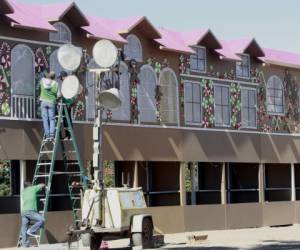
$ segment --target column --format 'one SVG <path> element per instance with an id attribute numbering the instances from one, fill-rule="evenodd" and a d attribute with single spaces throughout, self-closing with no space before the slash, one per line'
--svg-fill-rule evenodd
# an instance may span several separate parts
<path id="1" fill-rule="evenodd" d="M 259 202 L 262 203 L 265 201 L 265 165 L 262 163 L 259 164 L 258 179 L 258 184 L 259 198 Z"/>
<path id="2" fill-rule="evenodd" d="M 227 198 L 226 203 L 231 203 L 231 176 L 230 165 L 229 163 L 225 163 L 226 175 L 226 179 L 225 177 L 227 189 L 226 190 Z M 226 198 L 226 195 L 225 196 Z"/>
<path id="3" fill-rule="evenodd" d="M 291 163 L 291 167 L 290 165 L 291 171 L 291 201 L 296 201 L 296 193 L 295 178 L 295 168 L 294 163 Z"/>
<path id="4" fill-rule="evenodd" d="M 20 160 L 20 192 L 22 192 L 24 188 L 24 185 L 26 181 L 26 161 L 24 160 Z"/>
<path id="5" fill-rule="evenodd" d="M 134 166 L 134 175 L 133 184 L 133 188 L 138 188 L 139 185 L 138 180 L 138 163 L 139 162 L 135 161 Z"/>
<path id="6" fill-rule="evenodd" d="M 190 169 L 191 173 L 191 205 L 195 205 L 197 204 L 196 197 L 196 193 L 198 190 L 198 168 L 197 163 L 191 162 L 189 162 Z"/>
<path id="7" fill-rule="evenodd" d="M 180 164 L 179 176 L 180 192 L 180 204 L 181 206 L 185 206 L 186 204 L 186 188 L 185 177 L 186 163 L 182 162 Z"/>
<path id="8" fill-rule="evenodd" d="M 226 194 L 226 163 L 223 163 L 222 166 L 221 181 L 221 204 L 225 204 L 227 203 Z"/>

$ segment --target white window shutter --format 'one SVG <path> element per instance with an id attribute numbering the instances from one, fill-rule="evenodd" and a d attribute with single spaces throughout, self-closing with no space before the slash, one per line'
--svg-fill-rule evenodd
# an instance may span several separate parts
<path id="1" fill-rule="evenodd" d="M 178 109 L 177 105 L 178 99 L 178 88 L 177 90 L 178 84 L 176 74 L 175 75 L 174 71 L 169 68 L 166 68 L 160 72 L 160 81 L 159 81 L 161 88 L 162 93 L 161 104 L 161 111 L 162 121 L 168 123 L 178 123 Z"/>
<path id="2" fill-rule="evenodd" d="M 139 77 L 140 79 L 140 83 L 138 87 L 138 108 L 140 113 L 139 117 L 141 122 L 155 122 L 156 120 L 156 106 L 155 91 L 157 83 L 157 79 L 156 74 L 151 66 L 147 65 L 144 65 L 141 69 Z"/>

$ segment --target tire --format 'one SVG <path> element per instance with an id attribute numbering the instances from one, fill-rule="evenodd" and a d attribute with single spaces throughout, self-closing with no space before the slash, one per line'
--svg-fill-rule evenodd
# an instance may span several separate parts
<path id="1" fill-rule="evenodd" d="M 142 233 L 132 233 L 132 240 L 133 246 L 142 246 L 143 249 L 153 248 L 153 229 L 152 220 L 151 222 L 150 218 L 144 218 L 142 224 Z"/>
<path id="2" fill-rule="evenodd" d="M 89 233 L 83 233 L 85 234 L 81 234 L 81 238 L 82 244 L 84 247 L 89 247 L 91 243 L 91 234 Z"/>
<path id="3" fill-rule="evenodd" d="M 102 239 L 102 235 L 100 234 L 93 234 L 95 235 L 91 235 L 90 240 L 90 250 L 99 250 L 99 249 L 101 245 Z"/>

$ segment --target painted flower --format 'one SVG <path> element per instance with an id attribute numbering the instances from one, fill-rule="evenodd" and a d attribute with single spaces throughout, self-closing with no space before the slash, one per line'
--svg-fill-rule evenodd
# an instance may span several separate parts
<path id="1" fill-rule="evenodd" d="M 6 68 L 6 70 L 10 68 L 11 64 L 11 59 L 9 54 L 4 54 L 6 55 L 2 55 L 1 58 L 1 65 L 2 65 L 5 70 Z"/>
<path id="2" fill-rule="evenodd" d="M 8 102 L 4 102 L 1 107 L 1 111 L 3 115 L 8 116 L 10 113 L 10 104 L 9 106 Z"/>

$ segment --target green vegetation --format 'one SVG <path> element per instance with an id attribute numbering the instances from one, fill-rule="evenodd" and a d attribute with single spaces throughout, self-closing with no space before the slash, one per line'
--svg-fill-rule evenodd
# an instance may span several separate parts
<path id="1" fill-rule="evenodd" d="M 8 196 L 11 194 L 10 179 L 10 162 L 8 161 L 0 161 L 0 196 Z"/>

